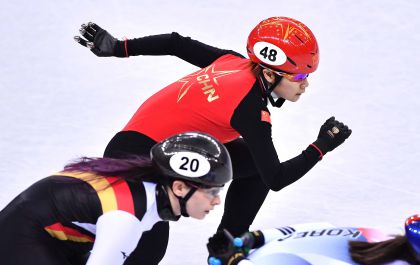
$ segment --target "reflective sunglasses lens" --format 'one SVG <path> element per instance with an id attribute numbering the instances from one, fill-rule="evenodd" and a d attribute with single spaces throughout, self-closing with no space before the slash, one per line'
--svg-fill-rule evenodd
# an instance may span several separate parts
<path id="1" fill-rule="evenodd" d="M 305 79 L 310 75 L 308 74 L 296 74 L 293 76 L 293 80 L 296 81 L 300 81 Z"/>

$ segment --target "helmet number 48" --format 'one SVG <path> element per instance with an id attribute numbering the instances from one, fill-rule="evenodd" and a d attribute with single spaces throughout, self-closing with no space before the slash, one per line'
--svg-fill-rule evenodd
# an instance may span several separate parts
<path id="1" fill-rule="evenodd" d="M 266 42 L 256 42 L 253 48 L 255 56 L 264 63 L 270 65 L 276 66 L 284 64 L 287 60 L 287 57 L 283 50 L 276 46 L 276 45 Z"/>
<path id="2" fill-rule="evenodd" d="M 268 49 L 270 48 L 266 47 L 264 48 L 260 51 L 260 54 L 265 58 L 269 57 L 268 58 L 270 61 L 275 62 L 276 60 L 277 51 L 273 49 Z"/>

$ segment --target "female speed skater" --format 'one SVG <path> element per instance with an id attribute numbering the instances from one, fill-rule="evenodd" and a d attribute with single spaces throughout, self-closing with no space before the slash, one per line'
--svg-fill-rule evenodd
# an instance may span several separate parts
<path id="1" fill-rule="evenodd" d="M 0 260 L 2 265 L 113 265 L 142 264 L 138 244 L 144 232 L 150 230 L 156 222 L 178 221 L 181 216 L 202 219 L 220 203 L 219 191 L 232 177 L 231 161 L 228 152 L 224 146 L 214 138 L 205 134 L 192 132 L 174 135 L 153 146 L 149 157 L 132 156 L 123 159 L 101 158 L 85 158 L 65 166 L 64 170 L 37 182 L 21 193 L 0 212 L 0 232 L 3 238 L 0 243 Z"/>
<path id="2" fill-rule="evenodd" d="M 234 51 L 216 48 L 176 33 L 149 36 L 120 41 L 94 23 L 83 24 L 80 30 L 81 36 L 76 36 L 75 40 L 100 57 L 124 57 L 144 55 L 170 55 L 175 56 L 196 66 L 200 69 L 177 80 L 153 95 L 144 102 L 123 129 L 113 137 L 106 148 L 104 156 L 116 158 L 123 157 L 129 154 L 141 154 L 148 153 L 151 146 L 172 134 L 188 131 L 201 131 L 214 136 L 225 145 L 231 155 L 234 175 L 226 197 L 224 212 L 218 230 L 227 229 L 237 237 L 248 230 L 270 190 L 279 191 L 302 177 L 329 152 L 343 143 L 351 135 L 351 130 L 344 124 L 331 117 L 322 125 L 317 138 L 295 157 L 285 161 L 280 161 L 272 140 L 270 112 L 268 106 L 280 107 L 285 101 L 297 102 L 309 87 L 308 76 L 318 70 L 319 50 L 317 41 L 311 30 L 302 22 L 286 17 L 272 17 L 262 21 L 250 32 L 246 46 L 249 59 Z M 143 263 L 150 265 L 159 263 L 165 254 L 169 232 L 169 223 L 158 223 L 152 230 L 144 234 L 141 244 L 146 243 L 141 247 L 145 253 Z M 283 124 L 283 129 L 287 130 L 287 124 Z"/>

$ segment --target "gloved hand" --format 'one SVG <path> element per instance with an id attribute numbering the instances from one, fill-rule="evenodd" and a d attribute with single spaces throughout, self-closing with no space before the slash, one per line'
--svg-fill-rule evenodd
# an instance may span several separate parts
<path id="1" fill-rule="evenodd" d="M 88 24 L 82 24 L 79 32 L 84 38 L 77 36 L 74 37 L 75 41 L 84 46 L 89 48 L 94 54 L 100 57 L 108 57 L 112 56 L 123 57 L 128 57 L 121 54 L 117 54 L 116 49 L 118 42 L 122 42 L 115 38 L 106 31 L 93 22 L 89 22 Z"/>
<path id="2" fill-rule="evenodd" d="M 321 153 L 320 158 L 328 152 L 333 150 L 342 143 L 349 137 L 352 132 L 347 126 L 335 119 L 335 117 L 330 117 L 321 127 L 317 140 L 313 144 L 318 150 Z"/>
<path id="3" fill-rule="evenodd" d="M 237 247 L 241 248 L 243 253 L 247 255 L 251 249 L 258 248 L 264 245 L 265 241 L 264 236 L 260 230 L 250 232 L 246 232 L 239 237 L 234 239 L 234 245 Z"/>
<path id="4" fill-rule="evenodd" d="M 232 235 L 226 230 L 219 230 L 216 234 L 209 238 L 209 243 L 208 241 L 207 247 L 209 254 L 208 264 L 213 265 L 217 264 L 220 265 L 237 265 L 241 261 L 245 259 L 245 255 L 242 250 L 234 245 L 234 239 Z"/>

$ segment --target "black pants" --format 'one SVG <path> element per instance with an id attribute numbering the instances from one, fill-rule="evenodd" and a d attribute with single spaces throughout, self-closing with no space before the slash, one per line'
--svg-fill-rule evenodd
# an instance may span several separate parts
<path id="1" fill-rule="evenodd" d="M 218 229 L 226 228 L 232 234 L 235 236 L 239 236 L 248 230 L 264 201 L 269 191 L 269 189 L 263 182 L 258 172 L 253 159 L 245 142 L 242 138 L 236 140 L 225 144 L 231 157 L 233 169 L 233 180 L 230 185 L 226 197 L 225 202 L 224 213 Z"/>
<path id="2" fill-rule="evenodd" d="M 253 159 L 245 142 L 241 138 L 226 144 L 225 144 L 231 156 L 233 168 L 233 180 L 228 190 L 225 203 L 224 213 L 218 229 L 225 228 L 235 236 L 242 234 L 248 230 L 267 195 L 269 190 L 262 181 L 255 166 Z M 159 222 L 149 231 L 144 233 L 136 249 L 135 253 L 136 257 L 130 257 L 125 264 L 131 264 L 130 259 L 136 260 L 139 265 L 145 264 L 150 265 L 158 264 L 165 254 L 168 242 L 169 234 L 169 224 L 166 222 Z M 150 138 L 137 132 L 120 132 L 115 135 L 108 145 L 103 156 L 108 157 L 120 158 L 130 154 L 145 155 L 149 156 L 150 149 L 156 142 Z"/>

